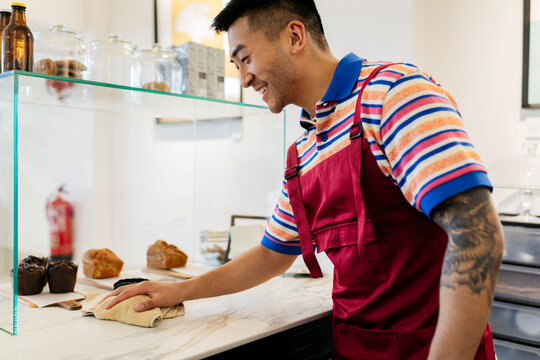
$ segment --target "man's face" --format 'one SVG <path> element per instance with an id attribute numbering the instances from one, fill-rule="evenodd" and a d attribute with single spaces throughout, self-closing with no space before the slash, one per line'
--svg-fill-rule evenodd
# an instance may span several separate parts
<path id="1" fill-rule="evenodd" d="M 269 41 L 262 30 L 250 31 L 247 17 L 244 16 L 232 24 L 228 31 L 228 37 L 231 60 L 240 71 L 242 86 L 246 88 L 251 87 L 260 94 L 272 112 L 279 113 L 287 104 L 292 103 L 291 95 L 294 93 L 291 89 L 296 73 L 294 64 L 286 50 L 286 42 L 282 39 L 275 41 Z"/>

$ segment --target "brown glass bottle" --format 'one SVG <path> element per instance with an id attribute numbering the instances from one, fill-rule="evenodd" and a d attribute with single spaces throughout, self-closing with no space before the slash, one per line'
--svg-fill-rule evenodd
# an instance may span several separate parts
<path id="1" fill-rule="evenodd" d="M 2 32 L 5 27 L 9 24 L 11 15 L 11 12 L 10 12 L 6 10 L 0 10 L 0 58 L 1 60 L 1 48 Z M 0 73 L 2 72 L 2 64 L 0 60 Z"/>
<path id="2" fill-rule="evenodd" d="M 32 33 L 26 23 L 26 6 L 21 3 L 12 3 L 12 12 L 9 24 L 4 29 L 2 35 L 2 50 L 1 54 L 2 62 L 2 71 L 18 70 L 33 71 L 33 48 L 34 42 Z"/>

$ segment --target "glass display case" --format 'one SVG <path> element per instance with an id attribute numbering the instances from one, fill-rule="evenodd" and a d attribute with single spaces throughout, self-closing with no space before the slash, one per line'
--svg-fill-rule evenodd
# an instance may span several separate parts
<path id="1" fill-rule="evenodd" d="M 0 328 L 12 334 L 17 334 L 20 299 L 12 289 L 17 289 L 17 263 L 27 255 L 50 256 L 50 239 L 45 207 L 47 198 L 62 184 L 73 207 L 73 261 L 80 264 L 83 252 L 91 248 L 109 248 L 122 258 L 126 266 L 146 264 L 146 248 L 158 239 L 174 244 L 194 259 L 201 255 L 200 234 L 207 230 L 228 228 L 232 214 L 270 216 L 281 191 L 285 149 L 285 111 L 274 115 L 265 107 L 50 75 L 14 71 L 0 75 L 0 290 Z M 68 82 L 78 90 L 61 99 L 47 89 L 48 80 Z M 13 268 L 13 281 L 9 273 Z"/>

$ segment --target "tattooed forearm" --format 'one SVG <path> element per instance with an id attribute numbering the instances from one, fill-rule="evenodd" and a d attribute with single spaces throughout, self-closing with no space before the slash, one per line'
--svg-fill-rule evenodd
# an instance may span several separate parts
<path id="1" fill-rule="evenodd" d="M 485 188 L 478 187 L 457 195 L 438 205 L 432 212 L 432 218 L 449 234 L 449 240 L 443 266 L 440 286 L 455 289 L 460 285 L 469 287 L 476 294 L 486 293 L 490 302 L 493 296 L 497 273 L 501 262 L 503 245 L 502 229 L 496 212 L 492 203 L 489 191 Z"/>

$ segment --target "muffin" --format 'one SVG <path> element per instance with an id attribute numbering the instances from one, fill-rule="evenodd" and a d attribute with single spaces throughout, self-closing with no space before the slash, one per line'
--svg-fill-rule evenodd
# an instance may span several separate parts
<path id="1" fill-rule="evenodd" d="M 47 268 L 47 277 L 49 284 L 49 288 L 51 293 L 63 293 L 72 292 L 74 289 L 76 281 L 76 277 L 78 266 L 70 261 L 61 260 L 54 262 L 49 262 Z"/>
<path id="2" fill-rule="evenodd" d="M 41 293 L 47 281 L 46 271 L 47 259 L 33 256 L 29 256 L 22 260 L 18 265 L 18 295 L 33 295 Z M 13 280 L 13 270 L 11 270 L 11 276 Z"/>
<path id="3" fill-rule="evenodd" d="M 30 264 L 35 264 L 40 266 L 44 266 L 46 268 L 48 261 L 48 259 L 44 257 L 38 257 L 31 255 L 29 255 L 29 256 L 22 260 L 21 261 L 19 264 L 19 265 L 23 263 Z"/>
<path id="4" fill-rule="evenodd" d="M 169 268 L 180 267 L 185 266 L 188 256 L 183 252 L 173 245 L 169 244 L 162 240 L 157 240 L 156 242 L 148 247 L 147 254 L 147 265 L 152 267 L 161 268 Z"/>
<path id="5" fill-rule="evenodd" d="M 119 275 L 123 266 L 123 261 L 113 252 L 106 248 L 101 249 L 91 249 L 86 251 L 83 255 L 83 272 L 86 277 L 98 279 L 114 277 Z"/>

